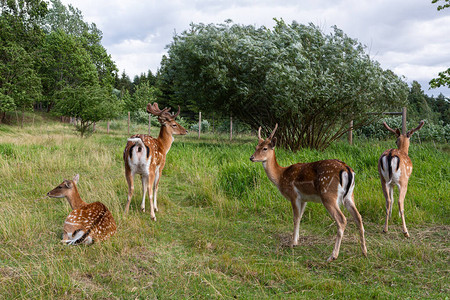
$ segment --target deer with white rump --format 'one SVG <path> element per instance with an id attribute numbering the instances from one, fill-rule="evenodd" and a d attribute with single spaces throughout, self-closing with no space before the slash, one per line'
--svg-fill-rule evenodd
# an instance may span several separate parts
<path id="1" fill-rule="evenodd" d="M 388 233 L 388 223 L 392 212 L 393 200 L 393 192 L 394 186 L 397 186 L 399 190 L 399 198 L 398 202 L 399 208 L 399 212 L 402 222 L 402 229 L 405 237 L 410 237 L 405 223 L 404 206 L 404 201 L 407 190 L 409 178 L 412 172 L 412 162 L 408 155 L 410 139 L 413 133 L 421 129 L 424 124 L 424 121 L 420 121 L 418 127 L 405 133 L 400 133 L 399 129 L 394 130 L 388 126 L 384 121 L 383 123 L 385 128 L 396 135 L 397 139 L 396 143 L 398 148 L 388 149 L 382 154 L 378 162 L 378 168 L 383 192 L 386 202 L 386 218 L 383 232 Z"/>
<path id="2" fill-rule="evenodd" d="M 54 198 L 66 198 L 71 206 L 72 211 L 66 218 L 63 229 L 63 237 L 62 242 L 69 245 L 86 244 L 91 244 L 97 241 L 101 241 L 107 239 L 116 232 L 116 224 L 111 213 L 105 205 L 100 202 L 96 202 L 88 204 L 81 199 L 77 189 L 77 185 L 79 178 L 78 174 L 71 180 L 65 180 L 54 189 L 47 193 L 48 196 Z"/>
<path id="3" fill-rule="evenodd" d="M 150 204 L 150 215 L 151 219 L 156 221 L 155 211 L 158 211 L 157 204 L 157 195 L 159 182 L 166 160 L 166 156 L 171 147 L 173 140 L 173 135 L 183 135 L 187 134 L 187 130 L 175 121 L 176 117 L 180 114 L 180 107 L 178 107 L 178 112 L 174 114 L 169 113 L 170 108 L 159 109 L 157 102 L 152 104 L 147 104 L 147 112 L 158 117 L 158 121 L 161 125 L 158 138 L 154 138 L 148 135 L 141 134 L 135 135 L 129 138 L 123 154 L 125 169 L 125 174 L 128 185 L 128 193 L 127 202 L 124 213 L 128 213 L 129 208 L 134 189 L 134 174 L 140 174 L 142 183 L 142 191 L 143 197 L 140 210 L 145 211 L 145 205 L 146 193 L 148 189 Z"/>
<path id="4" fill-rule="evenodd" d="M 299 225 L 306 206 L 306 202 L 313 202 L 322 203 L 335 221 L 337 225 L 337 234 L 334 249 L 327 261 L 332 261 L 338 258 L 342 238 L 347 222 L 345 217 L 338 206 L 343 203 L 354 219 L 359 229 L 361 247 L 363 255 L 367 256 L 362 219 L 354 203 L 354 196 L 353 192 L 355 185 L 355 174 L 349 166 L 341 161 L 332 159 L 319 161 L 308 163 L 299 163 L 286 167 L 279 166 L 277 162 L 274 149 L 276 144 L 275 132 L 278 126 L 278 123 L 275 128 L 267 139 L 261 138 L 261 127 L 259 127 L 258 134 L 258 142 L 255 153 L 249 158 L 253 162 L 262 162 L 264 168 L 268 177 L 277 187 L 283 196 L 288 199 L 291 203 L 293 211 L 294 232 L 292 237 L 291 246 L 298 246 L 299 234 Z"/>

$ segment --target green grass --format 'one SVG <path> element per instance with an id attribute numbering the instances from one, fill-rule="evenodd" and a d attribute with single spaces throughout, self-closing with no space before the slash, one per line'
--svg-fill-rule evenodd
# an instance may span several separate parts
<path id="1" fill-rule="evenodd" d="M 322 205 L 309 203 L 300 227 L 300 245 L 292 249 L 287 246 L 293 228 L 291 207 L 267 178 L 261 164 L 249 161 L 257 140 L 255 136 L 239 136 L 231 143 L 226 136 L 205 135 L 199 141 L 196 134 L 175 137 L 161 181 L 157 222 L 151 222 L 149 213 L 140 213 L 141 185 L 136 176 L 136 192 L 128 215 L 123 214 L 127 191 L 122 159 L 122 153 L 128 136 L 126 124 L 117 121 L 108 135 L 105 124 L 98 124 L 98 132 L 88 138 L 79 138 L 70 126 L 38 115 L 33 126 L 29 123 L 23 128 L 0 125 L 0 298 L 78 299 L 215 298 L 351 298 L 394 299 L 450 298 L 449 274 L 450 230 L 449 145 L 421 144 L 412 143 L 410 153 L 414 168 L 405 202 L 407 224 L 412 238 L 404 239 L 396 203 L 388 234 L 381 234 L 384 221 L 384 202 L 377 172 L 377 161 L 383 150 L 395 146 L 394 141 L 357 142 L 353 147 L 341 142 L 323 152 L 305 150 L 294 153 L 277 149 L 277 159 L 281 165 L 332 158 L 342 159 L 356 171 L 355 201 L 365 224 L 368 253 L 368 259 L 361 256 L 356 226 L 350 221 L 345 232 L 338 261 L 325 263 L 334 246 L 335 226 Z M 118 225 L 118 232 L 110 240 L 91 246 L 68 247 L 60 244 L 63 222 L 70 210 L 67 200 L 46 198 L 45 194 L 66 178 L 72 178 L 76 173 L 80 173 L 79 192 L 86 202 L 102 201 L 110 208 Z M 133 125 L 132 133 L 146 133 L 146 127 Z M 157 128 L 153 128 L 152 134 L 157 135 Z"/>

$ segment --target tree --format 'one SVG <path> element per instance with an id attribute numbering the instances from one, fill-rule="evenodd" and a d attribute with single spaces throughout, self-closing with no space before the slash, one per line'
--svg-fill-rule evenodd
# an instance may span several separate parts
<path id="1" fill-rule="evenodd" d="M 423 91 L 420 84 L 416 81 L 413 81 L 408 95 L 408 111 L 409 119 L 415 122 L 419 122 L 421 120 L 425 119 L 429 122 L 435 123 L 438 118 L 437 113 L 432 111 L 432 109 L 429 104 L 431 101 L 427 95 Z"/>
<path id="2" fill-rule="evenodd" d="M 446 8 L 450 7 L 450 0 L 432 0 L 433 5 L 434 4 L 440 2 L 438 3 L 443 3 L 442 5 L 438 5 L 437 8 L 438 11 L 442 10 Z"/>
<path id="3" fill-rule="evenodd" d="M 116 117 L 120 110 L 119 103 L 116 96 L 114 96 L 109 88 L 101 87 L 97 84 L 95 85 L 84 85 L 72 87 L 70 86 L 66 86 L 61 90 L 57 92 L 55 96 L 57 99 L 54 110 L 62 115 L 75 117 L 80 120 L 80 124 L 77 125 L 77 130 L 80 132 L 81 136 L 85 136 L 92 124 L 101 120 L 106 120 Z"/>
<path id="4" fill-rule="evenodd" d="M 51 102 L 49 108 L 53 105 L 56 99 L 54 94 L 58 93 L 68 87 L 74 88 L 80 86 L 93 86 L 98 84 L 98 80 L 96 68 L 92 62 L 89 54 L 76 37 L 67 34 L 61 30 L 57 30 L 47 35 L 42 48 L 42 53 L 40 65 L 40 71 L 43 83 L 44 93 Z"/>
<path id="5" fill-rule="evenodd" d="M 437 78 L 433 78 L 429 83 L 431 88 L 437 88 L 442 86 L 446 86 L 450 88 L 450 68 L 446 69 L 448 70 L 439 73 Z"/>
<path id="6" fill-rule="evenodd" d="M 185 102 L 191 108 L 226 115 L 231 114 L 256 129 L 260 126 L 267 131 L 271 130 L 276 122 L 280 125 L 277 134 L 280 145 L 295 150 L 304 147 L 322 149 L 348 131 L 349 123 L 352 119 L 356 129 L 376 117 L 368 112 L 381 112 L 393 107 L 405 105 L 408 88 L 405 82 L 389 70 L 384 70 L 364 52 L 364 47 L 335 27 L 332 34 L 325 34 L 314 24 L 302 25 L 294 22 L 290 25 L 278 19 L 276 26 L 271 30 L 264 27 L 258 28 L 251 26 L 231 25 L 231 21 L 217 25 L 192 24 L 190 29 L 175 37 L 168 50 L 168 57 L 163 58 L 160 73 L 160 86 L 172 105 Z"/>
<path id="7" fill-rule="evenodd" d="M 76 8 L 69 4 L 67 8 L 62 4 L 60 0 L 51 0 L 52 6 L 47 15 L 43 26 L 49 34 L 58 31 L 62 31 L 71 36 L 77 39 L 89 54 L 92 62 L 96 67 L 98 79 L 102 86 L 109 86 L 112 88 L 114 84 L 114 75 L 118 70 L 113 60 L 106 50 L 101 44 L 102 36 L 102 31 L 98 29 L 95 23 L 91 24 L 84 22 L 82 12 Z"/>
<path id="8" fill-rule="evenodd" d="M 450 68 L 448 68 L 448 69 L 439 73 L 437 78 L 432 79 L 429 83 L 430 84 L 430 88 L 437 88 L 442 86 L 446 86 L 450 88 Z M 444 2 L 444 4 L 442 5 L 437 6 L 437 10 L 439 11 L 444 9 L 450 7 L 450 0 L 432 0 L 432 4 L 439 2 L 439 3 Z"/>
<path id="9" fill-rule="evenodd" d="M 123 98 L 125 109 L 126 111 L 130 111 L 133 115 L 133 117 L 137 119 L 144 115 L 147 120 L 147 114 L 146 107 L 148 103 L 156 101 L 157 97 L 160 93 L 158 89 L 150 85 L 148 81 L 145 81 L 136 86 L 136 90 L 132 96 L 126 91 Z"/>
<path id="10" fill-rule="evenodd" d="M 6 112 L 18 108 L 23 112 L 32 109 L 33 103 L 39 100 L 41 96 L 41 81 L 33 67 L 33 58 L 27 53 L 23 47 L 13 42 L 4 43 L 0 41 L 0 92 L 2 96 L 0 99 L 0 113 L 2 113 L 1 119 L 3 119 Z"/>
<path id="11" fill-rule="evenodd" d="M 0 122 L 4 120 L 6 112 L 14 110 L 18 108 L 23 112 L 32 108 L 33 103 L 37 101 L 41 98 L 41 84 L 40 79 L 35 69 L 36 59 L 39 45 L 43 38 L 43 33 L 38 24 L 48 10 L 45 1 L 35 0 L 25 0 L 23 1 L 0 1 L 0 101 Z"/>

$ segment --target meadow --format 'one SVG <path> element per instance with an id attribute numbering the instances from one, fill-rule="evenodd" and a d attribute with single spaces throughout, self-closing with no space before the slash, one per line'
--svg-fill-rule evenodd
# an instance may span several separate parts
<path id="1" fill-rule="evenodd" d="M 0 299 L 178 299 L 182 298 L 203 299 L 217 298 L 260 299 L 268 298 L 397 299 L 450 298 L 450 254 L 450 148 L 447 144 L 411 142 L 410 153 L 414 168 L 405 202 L 406 220 L 411 238 L 403 238 L 396 200 L 388 234 L 382 233 L 385 215 L 385 204 L 377 171 L 377 160 L 384 150 L 395 146 L 394 139 L 386 141 L 355 140 L 353 147 L 342 141 L 324 151 L 302 150 L 294 153 L 280 149 L 276 150 L 278 163 L 283 166 L 322 159 L 337 158 L 349 164 L 356 172 L 355 202 L 365 225 L 368 257 L 364 259 L 360 250 L 357 229 L 347 211 L 342 209 L 348 220 L 339 258 L 331 263 L 325 262 L 333 248 L 336 226 L 322 205 L 309 202 L 300 225 L 300 245 L 293 248 L 287 247 L 293 229 L 291 205 L 268 179 L 260 163 L 252 163 L 249 159 L 257 143 L 256 135 L 238 135 L 231 143 L 226 136 L 207 134 L 199 140 L 195 133 L 176 137 L 168 155 L 159 190 L 157 222 L 151 221 L 149 212 L 140 212 L 141 189 L 140 180 L 136 178 L 136 190 L 128 215 L 123 214 L 127 192 L 122 156 L 128 135 L 125 122 L 114 122 L 108 135 L 104 123 L 98 124 L 96 133 L 87 138 L 80 138 L 71 126 L 39 114 L 23 127 L 0 125 Z M 60 243 L 64 219 L 71 210 L 65 199 L 52 199 L 44 196 L 65 178 L 70 180 L 77 172 L 80 176 L 78 191 L 85 202 L 101 201 L 109 207 L 116 220 L 118 231 L 110 240 L 90 246 L 65 246 Z M 146 126 L 133 125 L 131 133 L 147 133 Z M 159 129 L 154 127 L 151 135 L 157 136 Z"/>

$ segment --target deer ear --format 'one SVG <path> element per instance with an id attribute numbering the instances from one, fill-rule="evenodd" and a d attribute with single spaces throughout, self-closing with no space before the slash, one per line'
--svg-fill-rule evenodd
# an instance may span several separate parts
<path id="1" fill-rule="evenodd" d="M 275 148 L 277 140 L 276 136 L 275 138 L 274 136 L 271 141 L 271 145 L 272 149 Z"/>
<path id="2" fill-rule="evenodd" d="M 73 179 L 73 180 L 75 183 L 76 185 L 78 183 L 79 179 L 79 174 L 76 174 Z"/>
<path id="3" fill-rule="evenodd" d="M 66 188 L 71 189 L 72 187 L 72 182 L 70 181 L 65 181 L 64 183 Z"/>

